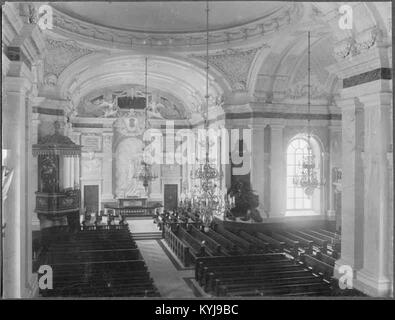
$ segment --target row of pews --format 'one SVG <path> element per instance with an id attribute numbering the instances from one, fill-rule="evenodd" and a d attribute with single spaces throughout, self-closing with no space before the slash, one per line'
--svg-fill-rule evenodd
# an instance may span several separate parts
<path id="1" fill-rule="evenodd" d="M 53 271 L 53 289 L 40 290 L 41 296 L 46 297 L 157 297 L 159 293 L 151 278 L 146 265 L 127 226 L 117 225 L 112 226 L 88 227 L 82 227 L 79 231 L 72 233 L 61 233 L 53 237 L 51 243 L 47 246 L 45 259 L 44 263 L 51 266 Z"/>
<path id="2" fill-rule="evenodd" d="M 325 281 L 317 275 L 312 273 L 306 266 L 294 260 L 288 258 L 285 254 L 277 253 L 267 253 L 269 254 L 250 255 L 246 255 L 231 257 L 222 257 L 198 258 L 196 262 L 195 275 L 196 281 L 203 287 L 206 292 L 216 296 L 235 297 L 262 296 L 275 296 L 279 295 L 290 296 L 327 296 L 331 294 L 330 283 Z"/>
<path id="3" fill-rule="evenodd" d="M 204 232 L 197 223 L 168 223 L 163 226 L 165 241 L 185 266 L 195 264 L 196 272 L 196 279 L 208 293 L 220 296 L 235 296 L 287 295 L 330 295 L 336 286 L 333 277 L 335 261 L 340 257 L 340 235 L 322 228 L 306 228 L 300 229 L 278 228 L 255 231 L 240 229 L 236 227 L 226 228 L 222 225 L 218 224 Z M 209 271 L 204 271 L 202 276 L 201 272 L 207 267 Z M 276 273 L 281 269 L 284 273 Z"/>

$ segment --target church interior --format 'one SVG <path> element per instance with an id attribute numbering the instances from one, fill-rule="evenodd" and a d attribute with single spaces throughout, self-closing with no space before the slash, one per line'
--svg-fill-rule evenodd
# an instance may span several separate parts
<path id="1" fill-rule="evenodd" d="M 252 297 L 393 297 L 393 119 L 391 2 L 192 1 L 138 2 L 110 2 L 4 2 L 2 6 L 2 126 L 1 292 L 3 298 L 159 297 L 163 298 Z"/>

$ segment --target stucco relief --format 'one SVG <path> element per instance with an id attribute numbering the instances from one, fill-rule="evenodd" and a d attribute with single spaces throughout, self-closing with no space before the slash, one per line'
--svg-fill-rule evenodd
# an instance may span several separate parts
<path id="1" fill-rule="evenodd" d="M 356 56 L 366 51 L 375 46 L 378 42 L 382 41 L 383 37 L 383 31 L 377 27 L 367 31 L 365 34 L 359 36 L 359 39 L 355 39 L 353 36 L 340 43 L 336 46 L 334 51 L 334 55 L 337 60 L 340 60 Z"/>
<path id="2" fill-rule="evenodd" d="M 62 71 L 73 62 L 82 57 L 93 52 L 92 50 L 79 46 L 76 42 L 71 40 L 63 41 L 47 38 L 46 41 L 46 45 L 48 52 L 45 57 L 44 64 L 44 75 L 45 73 L 44 83 L 48 85 L 55 85 L 58 78 Z"/>
<path id="3" fill-rule="evenodd" d="M 90 158 L 82 158 L 81 164 L 82 170 L 82 177 L 85 178 L 89 178 L 100 179 L 102 178 L 101 169 L 102 163 L 101 159 L 94 157 Z"/>
<path id="4" fill-rule="evenodd" d="M 116 30 L 116 37 L 114 31 L 110 28 L 87 22 L 70 16 L 58 10 L 54 10 L 54 24 L 56 28 L 64 32 L 79 36 L 88 37 L 92 40 L 100 40 L 101 43 L 108 42 L 112 47 L 117 46 L 122 47 L 127 46 L 129 49 L 131 45 L 134 47 L 167 48 L 176 49 L 182 47 L 192 48 L 194 46 L 206 45 L 206 32 L 195 32 L 191 34 L 188 32 L 160 32 L 150 33 L 133 30 Z M 292 22 L 301 18 L 303 13 L 303 6 L 298 3 L 290 3 L 285 5 L 274 13 L 248 23 L 223 29 L 219 29 L 211 32 L 213 43 L 229 43 L 261 36 L 278 31 Z"/>
<path id="5" fill-rule="evenodd" d="M 307 97 L 308 93 L 308 82 L 306 78 L 299 81 L 295 83 L 286 90 L 285 97 L 296 100 L 303 97 Z M 320 83 L 319 79 L 314 75 L 311 77 L 310 94 L 311 99 L 327 99 L 331 96 L 324 85 Z"/>
<path id="6" fill-rule="evenodd" d="M 260 47 L 246 50 L 234 49 L 229 49 L 213 54 L 209 56 L 209 64 L 214 67 L 222 73 L 230 83 L 230 84 L 234 90 L 247 90 L 247 82 L 249 70 L 253 60 L 256 54 L 263 46 Z M 191 56 L 201 60 L 206 61 L 206 55 L 200 56 L 193 55 Z"/>
<path id="7" fill-rule="evenodd" d="M 107 118 L 128 117 L 132 117 L 136 118 L 134 114 L 140 114 L 147 104 L 148 108 L 147 111 L 149 118 L 158 119 L 185 119 L 189 118 L 191 113 L 180 100 L 166 92 L 158 90 L 150 90 L 147 95 L 148 103 L 146 103 L 144 91 L 143 87 L 136 85 L 123 86 L 117 87 L 112 87 L 93 92 L 85 97 L 78 106 L 78 115 L 82 117 L 102 117 Z"/>
<path id="8" fill-rule="evenodd" d="M 116 173 L 115 178 L 115 187 L 116 185 L 115 193 L 117 197 L 137 196 L 141 197 L 145 196 L 145 190 L 142 184 L 143 183 L 134 177 L 134 176 L 139 170 L 141 164 L 143 143 L 140 139 L 134 138 L 129 138 L 124 140 L 118 145 L 115 155 L 115 169 Z"/>

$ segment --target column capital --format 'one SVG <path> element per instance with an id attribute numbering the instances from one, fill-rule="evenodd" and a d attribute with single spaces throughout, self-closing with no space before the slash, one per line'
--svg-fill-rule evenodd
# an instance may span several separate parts
<path id="1" fill-rule="evenodd" d="M 328 128 L 331 133 L 340 133 L 342 131 L 342 127 L 340 123 L 339 125 L 329 125 Z"/>
<path id="2" fill-rule="evenodd" d="M 381 106 L 385 106 L 389 107 L 391 105 L 392 101 L 392 92 L 375 92 L 367 94 L 358 97 L 358 100 L 366 107 L 373 106 L 377 106 L 377 107 Z"/>
<path id="3" fill-rule="evenodd" d="M 284 129 L 285 125 L 286 125 L 286 121 L 283 119 L 270 119 L 268 123 L 271 129 L 276 130 L 280 130 Z"/>
<path id="4" fill-rule="evenodd" d="M 252 129 L 263 129 L 268 125 L 268 121 L 266 119 L 260 118 L 252 118 L 249 127 Z"/>
<path id="5" fill-rule="evenodd" d="M 19 62 L 23 57 L 27 60 L 30 65 L 34 65 L 36 62 L 42 58 L 46 50 L 46 47 L 43 34 L 40 28 L 37 24 L 25 24 L 18 35 L 12 41 L 8 46 L 8 56 L 11 60 L 18 59 Z M 18 55 L 14 55 L 17 51 Z M 13 58 L 9 57 L 13 56 Z"/>
<path id="6" fill-rule="evenodd" d="M 25 95 L 32 88 L 32 84 L 28 79 L 21 77 L 7 77 L 5 81 L 5 89 L 7 93 L 8 94 L 12 93 L 17 94 L 21 94 Z"/>

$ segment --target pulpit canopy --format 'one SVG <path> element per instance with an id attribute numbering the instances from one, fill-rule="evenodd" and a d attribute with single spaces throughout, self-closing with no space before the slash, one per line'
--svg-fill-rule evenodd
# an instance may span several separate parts
<path id="1" fill-rule="evenodd" d="M 60 134 L 58 125 L 55 125 L 55 133 L 51 135 L 47 135 L 40 139 L 38 144 L 34 144 L 32 148 L 33 150 L 33 156 L 44 155 L 56 155 L 64 157 L 77 157 L 81 155 L 81 146 L 76 144 L 68 137 Z"/>

